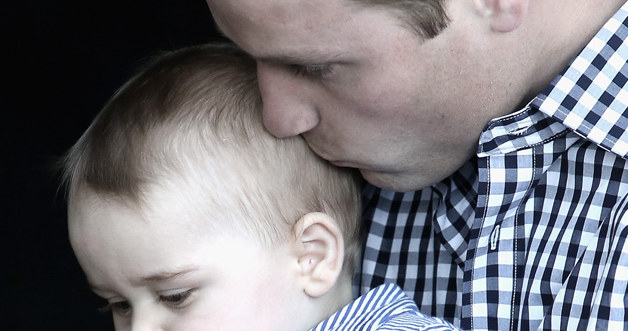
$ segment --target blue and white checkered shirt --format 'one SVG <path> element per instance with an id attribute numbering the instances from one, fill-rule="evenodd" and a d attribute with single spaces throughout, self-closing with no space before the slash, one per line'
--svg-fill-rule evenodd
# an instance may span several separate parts
<path id="1" fill-rule="evenodd" d="M 547 88 L 522 110 L 490 122 L 480 137 L 478 154 L 448 179 L 418 192 L 396 193 L 367 186 L 364 191 L 365 219 L 368 232 L 363 259 L 356 276 L 357 291 L 363 292 L 385 282 L 398 283 L 425 314 L 442 317 L 465 329 L 488 330 L 566 330 L 599 329 L 628 330 L 628 85 L 628 4 L 624 4 L 565 70 Z"/>
<path id="2" fill-rule="evenodd" d="M 423 330 L 438 331 L 436 330 L 447 331 L 457 330 L 453 325 L 441 319 L 427 316 L 421 313 L 412 299 L 407 296 L 396 284 L 383 284 L 373 289 L 317 325 L 312 331 L 364 331 L 369 330 L 410 331 Z"/>

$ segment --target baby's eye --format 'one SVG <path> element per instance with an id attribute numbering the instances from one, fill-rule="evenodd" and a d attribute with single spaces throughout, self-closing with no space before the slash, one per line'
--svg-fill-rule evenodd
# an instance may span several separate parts
<path id="1" fill-rule="evenodd" d="M 188 300 L 195 290 L 193 289 L 189 289 L 187 290 L 181 291 L 170 293 L 171 292 L 166 292 L 158 296 L 158 302 L 163 302 L 169 306 L 173 308 L 185 308 L 189 302 Z"/>
<path id="2" fill-rule="evenodd" d="M 115 314 L 122 316 L 128 316 L 131 312 L 132 307 L 128 301 L 117 301 L 113 302 L 110 302 L 104 307 L 99 310 L 102 312 L 112 311 Z"/>

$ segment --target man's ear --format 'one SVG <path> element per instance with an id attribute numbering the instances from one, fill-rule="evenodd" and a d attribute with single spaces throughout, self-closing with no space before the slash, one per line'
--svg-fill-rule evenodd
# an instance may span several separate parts
<path id="1" fill-rule="evenodd" d="M 500 32 L 510 32 L 518 28 L 524 21 L 528 13 L 529 0 L 473 0 L 474 4 L 478 13 L 490 19 L 490 26 L 493 31 Z"/>
<path id="2" fill-rule="evenodd" d="M 344 255 L 344 245 L 342 233 L 337 225 L 329 215 L 324 213 L 315 212 L 307 214 L 297 221 L 294 227 L 298 258 L 298 262 L 301 269 L 301 276 L 303 280 L 303 289 L 305 293 L 311 297 L 320 297 L 329 291 L 335 284 L 342 270 Z"/>

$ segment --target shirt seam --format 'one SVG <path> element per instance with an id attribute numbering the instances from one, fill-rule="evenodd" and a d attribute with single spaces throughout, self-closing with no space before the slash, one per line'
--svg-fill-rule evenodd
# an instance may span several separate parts
<path id="1" fill-rule="evenodd" d="M 488 209 L 490 194 L 490 188 L 491 184 L 490 177 L 490 169 L 491 169 L 489 157 L 486 158 L 487 174 L 486 182 L 487 184 L 487 191 L 481 224 L 480 225 L 480 232 L 478 235 L 474 251 L 474 255 L 472 259 L 473 263 L 471 270 L 471 277 L 470 284 L 471 282 L 470 295 L 470 308 L 471 312 L 470 317 L 470 328 L 473 329 L 474 322 L 473 313 L 474 306 L 473 291 L 475 275 L 475 264 L 476 260 L 475 257 L 477 254 L 479 239 L 484 228 L 484 222 L 485 222 Z"/>

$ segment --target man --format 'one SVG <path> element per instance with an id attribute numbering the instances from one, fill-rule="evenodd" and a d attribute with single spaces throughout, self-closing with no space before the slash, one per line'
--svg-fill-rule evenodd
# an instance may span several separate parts
<path id="1" fill-rule="evenodd" d="M 625 0 L 585 0 L 563 1 L 497 0 L 451 1 L 441 0 L 391 1 L 365 0 L 207 0 L 216 22 L 223 33 L 255 58 L 264 105 L 264 124 L 278 138 L 301 134 L 315 152 L 335 165 L 358 168 L 371 186 L 365 187 L 365 220 L 370 228 L 357 285 L 361 293 L 385 281 L 397 282 L 410 294 L 423 312 L 445 318 L 466 329 L 530 329 L 627 328 L 628 312 L 628 217 L 624 217 L 628 187 L 628 144 L 627 35 Z"/>

